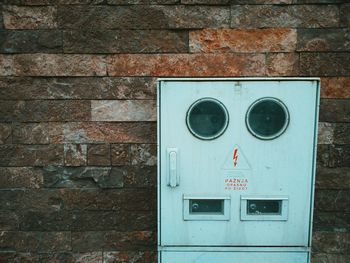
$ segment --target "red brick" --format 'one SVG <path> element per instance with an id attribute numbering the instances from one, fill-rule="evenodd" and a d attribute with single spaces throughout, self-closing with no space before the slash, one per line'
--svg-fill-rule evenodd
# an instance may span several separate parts
<path id="1" fill-rule="evenodd" d="M 190 31 L 190 51 L 195 53 L 200 52 L 204 52 L 208 53 L 215 52 L 220 52 L 224 53 L 229 52 L 250 52 L 254 53 L 259 52 L 287 52 L 294 51 L 296 47 L 297 37 L 296 30 L 292 29 L 248 29 L 244 30 L 238 29 L 206 29 L 202 30 Z"/>
<path id="2" fill-rule="evenodd" d="M 321 78 L 321 97 L 324 98 L 350 98 L 350 77 L 325 77 Z"/>
<path id="3" fill-rule="evenodd" d="M 182 54 L 152 55 L 144 54 L 140 55 L 130 54 L 125 54 L 121 55 L 114 55 L 108 56 L 108 74 L 112 76 L 189 76 L 193 77 L 198 76 L 206 77 L 211 76 L 255 76 L 264 75 L 265 71 L 265 55 L 261 54 Z"/>
<path id="4" fill-rule="evenodd" d="M 11 5 L 13 6 L 6 6 L 3 8 L 4 24 L 5 28 L 10 29 L 51 29 L 57 27 L 56 15 L 57 11 L 55 7 L 51 6 L 29 7 L 17 6 Z"/>
<path id="5" fill-rule="evenodd" d="M 23 54 L 19 55 L 0 55 L 0 64 L 4 65 L 0 69 L 0 76 L 76 76 L 101 76 L 106 75 L 106 65 L 104 56 L 92 55 L 74 55 L 52 54 Z"/>

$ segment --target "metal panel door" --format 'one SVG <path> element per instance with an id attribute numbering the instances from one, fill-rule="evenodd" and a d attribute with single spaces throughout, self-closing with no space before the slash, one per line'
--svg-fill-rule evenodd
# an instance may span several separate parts
<path id="1" fill-rule="evenodd" d="M 173 81 L 161 81 L 159 91 L 160 143 L 159 147 L 160 169 L 160 246 L 307 246 L 309 242 L 309 233 L 312 202 L 312 194 L 314 154 L 318 89 L 317 81 L 257 81 Z M 273 121 L 272 129 L 264 127 L 264 122 Z M 263 115 L 266 108 L 273 115 Z M 205 128 L 210 124 L 213 128 Z"/>

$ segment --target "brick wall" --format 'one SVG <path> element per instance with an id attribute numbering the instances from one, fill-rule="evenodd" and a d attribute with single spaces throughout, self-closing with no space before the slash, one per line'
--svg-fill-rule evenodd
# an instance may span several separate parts
<path id="1" fill-rule="evenodd" d="M 218 76 L 319 76 L 322 80 L 317 182 L 313 241 L 314 263 L 350 263 L 350 5 L 347 0 L 180 0 L 135 0 L 2 0 L 0 10 L 0 106 L 0 262 L 126 262 L 151 263 L 156 261 L 156 90 L 156 77 L 175 76 L 201 77 Z"/>

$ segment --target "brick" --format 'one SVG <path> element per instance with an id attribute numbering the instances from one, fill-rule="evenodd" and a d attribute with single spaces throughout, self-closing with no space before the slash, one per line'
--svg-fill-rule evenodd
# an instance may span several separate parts
<path id="1" fill-rule="evenodd" d="M 154 5 L 147 6 L 143 5 L 135 5 L 133 6 L 77 6 L 73 7 L 69 6 L 63 6 L 59 7 L 59 27 L 66 29 L 107 29 L 168 29 L 218 27 L 225 27 L 229 26 L 230 11 L 228 6 L 194 6 L 174 5 L 170 6 Z"/>
<path id="2" fill-rule="evenodd" d="M 349 232 L 350 228 L 350 213 L 344 213 L 322 212 L 316 212 L 314 215 L 314 225 L 313 227 L 314 231 L 321 231 L 340 232 Z"/>
<path id="3" fill-rule="evenodd" d="M 112 165 L 126 165 L 130 164 L 130 145 L 126 144 L 112 144 L 111 147 L 111 159 Z"/>
<path id="4" fill-rule="evenodd" d="M 337 77 L 346 76 L 350 76 L 350 63 L 347 62 L 350 61 L 350 53 L 344 53 L 341 52 L 337 53 L 300 53 L 300 75 L 319 76 L 339 76 Z"/>
<path id="5" fill-rule="evenodd" d="M 350 5 L 348 2 L 347 4 L 340 5 L 340 26 L 346 27 L 350 27 Z M 346 3 L 346 1 L 344 2 Z"/>
<path id="6" fill-rule="evenodd" d="M 82 210 L 102 210 L 125 211 L 152 211 L 156 209 L 156 191 L 152 189 L 133 188 L 135 189 L 110 189 L 109 191 L 105 191 L 96 189 L 81 189 L 77 190 L 71 189 L 63 189 L 66 191 L 60 191 L 56 206 L 63 206 L 68 210 L 73 210 L 77 209 Z M 48 193 L 42 192 L 37 194 L 39 200 L 44 199 L 42 204 L 38 205 L 40 210 L 46 209 L 53 205 L 49 205 L 50 197 Z M 30 201 L 28 207 L 33 206 L 32 200 Z"/>
<path id="7" fill-rule="evenodd" d="M 87 145 L 81 144 L 65 144 L 64 147 L 64 165 L 67 166 L 81 166 L 86 165 L 87 161 Z"/>
<path id="8" fill-rule="evenodd" d="M 144 262 L 151 263 L 156 263 L 157 261 L 157 253 L 154 251 L 115 251 L 111 252 L 104 252 L 103 258 L 103 262 L 106 263 L 114 263 L 131 262 L 140 263 Z"/>
<path id="9" fill-rule="evenodd" d="M 13 230 L 18 230 L 19 228 L 19 220 L 17 214 L 13 211 L 4 210 L 0 210 L 0 231 Z M 1 254 L 0 257 L 1 259 Z"/>
<path id="10" fill-rule="evenodd" d="M 61 142 L 70 143 L 156 143 L 156 124 L 149 122 L 120 123 L 114 122 L 109 123 L 103 122 L 73 122 L 71 123 L 54 123 L 50 124 L 50 135 L 52 139 L 51 143 L 63 143 Z"/>
<path id="11" fill-rule="evenodd" d="M 226 5 L 230 4 L 231 1 L 229 0 L 181 0 L 181 4 L 190 5 Z"/>
<path id="12" fill-rule="evenodd" d="M 350 98 L 350 77 L 324 77 L 322 78 L 321 79 L 321 98 Z"/>
<path id="13" fill-rule="evenodd" d="M 317 172 L 316 179 L 316 188 L 319 189 L 350 189 L 350 168 L 346 167 L 338 168 L 333 168 L 317 167 L 316 172 Z"/>
<path id="14" fill-rule="evenodd" d="M 49 99 L 156 99 L 156 82 L 155 78 L 143 77 L 130 78 L 126 77 L 114 78 L 104 77 L 100 78 L 90 77 L 60 77 L 56 78 L 30 77 L 0 77 L 0 99 L 5 100 L 10 100 Z"/>
<path id="15" fill-rule="evenodd" d="M 109 101 L 101 100 L 92 100 L 91 103 L 91 109 L 92 121 L 156 121 L 157 116 L 156 107 L 156 100 L 107 100 Z"/>
<path id="16" fill-rule="evenodd" d="M 103 253 L 101 252 L 93 252 L 89 253 L 77 253 L 73 254 L 73 261 L 77 263 L 95 263 L 102 262 L 103 257 Z"/>
<path id="17" fill-rule="evenodd" d="M 96 249 L 111 250 L 145 250 L 155 248 L 156 240 L 156 236 L 154 232 L 148 231 L 121 232 L 113 231 L 107 231 L 109 232 L 101 231 L 92 231 L 88 232 L 72 232 L 72 243 L 73 251 L 87 252 L 88 251 L 95 251 Z"/>
<path id="18" fill-rule="evenodd" d="M 350 144 L 350 123 L 337 123 L 334 130 L 334 143 L 337 144 Z"/>
<path id="19" fill-rule="evenodd" d="M 316 160 L 318 165 L 321 167 L 329 167 L 330 157 L 330 145 L 325 144 L 321 144 L 317 146 L 317 156 Z"/>
<path id="20" fill-rule="evenodd" d="M 118 212 L 114 211 L 66 211 L 51 211 L 47 212 L 41 211 L 40 212 L 34 211 L 26 211 L 22 213 L 20 221 L 21 221 L 20 228 L 25 231 L 103 231 L 107 230 L 126 231 L 130 231 L 151 230 L 155 229 L 157 222 L 156 215 L 156 211 L 148 211 L 144 212 L 132 211 L 125 212 L 125 211 Z"/>
<path id="21" fill-rule="evenodd" d="M 3 261 L 4 262 L 9 263 L 16 262 L 26 262 L 24 263 L 35 262 L 47 263 L 58 262 L 62 262 L 66 263 L 71 262 L 75 262 L 73 259 L 73 254 L 69 252 L 54 252 L 39 253 L 31 251 L 32 252 L 0 252 L 0 257 Z M 77 256 L 81 255 L 85 255 L 83 254 L 77 254 Z"/>
<path id="22" fill-rule="evenodd" d="M 75 231 L 101 231 L 105 230 L 126 231 L 137 231 L 154 230 L 157 224 L 157 220 L 156 211 L 139 212 L 139 211 L 118 212 L 112 211 L 83 211 L 79 212 L 73 212 L 73 217 L 74 219 L 72 228 Z"/>
<path id="23" fill-rule="evenodd" d="M 332 232 L 315 232 L 313 235 L 313 245 L 312 247 L 314 252 L 319 253 L 328 253 L 333 254 L 331 253 L 337 254 L 335 253 L 349 254 L 350 252 L 350 233 Z"/>
<path id="24" fill-rule="evenodd" d="M 161 4 L 163 5 L 172 4 L 176 4 L 180 2 L 180 0 L 107 0 L 107 3 L 110 5 L 137 5 L 135 4 L 146 5 Z"/>
<path id="25" fill-rule="evenodd" d="M 12 129 L 11 124 L 4 123 L 0 123 L 0 144 L 10 143 L 12 139 Z"/>
<path id="26" fill-rule="evenodd" d="M 249 76 L 255 76 L 264 75 L 265 71 L 265 56 L 261 54 L 193 54 L 167 55 L 151 55 L 147 54 L 135 55 L 126 54 L 124 55 L 112 55 L 108 57 L 108 74 L 112 76 L 183 76 L 196 77 L 221 76 L 240 76 L 244 75 Z"/>
<path id="27" fill-rule="evenodd" d="M 124 177 L 126 177 L 127 171 L 123 168 L 99 167 L 56 167 L 52 166 L 44 169 L 45 186 L 52 188 L 119 188 L 123 187 L 124 181 Z"/>
<path id="28" fill-rule="evenodd" d="M 88 145 L 88 165 L 93 165 L 102 166 L 107 165 L 107 166 L 111 164 L 110 151 L 110 145 L 108 144 L 91 144 L 93 145 Z"/>
<path id="29" fill-rule="evenodd" d="M 6 189 L 15 188 L 39 188 L 43 186 L 44 179 L 42 171 L 40 169 L 31 167 L 0 167 L 0 188 L 8 188 Z"/>
<path id="30" fill-rule="evenodd" d="M 131 164 L 134 165 L 138 165 L 155 166 L 157 163 L 157 146 L 154 144 L 133 144 L 135 145 L 131 145 Z"/>
<path id="31" fill-rule="evenodd" d="M 86 121 L 90 120 L 91 110 L 90 101 L 75 100 L 58 100 L 54 101 L 42 100 L 20 101 L 8 100 L 10 101 L 0 101 L 0 120 L 5 121 L 34 122 L 59 121 Z"/>
<path id="32" fill-rule="evenodd" d="M 35 251 L 40 252 L 63 251 L 67 251 L 71 250 L 70 242 L 71 238 L 70 232 L 24 232 L 22 231 L 18 232 L 10 231 L 3 231 L 0 240 L 0 248 L 8 250 L 15 250 L 19 252 Z"/>
<path id="33" fill-rule="evenodd" d="M 350 145 L 331 145 L 330 148 L 330 157 L 329 166 L 332 167 L 350 167 Z"/>
<path id="34" fill-rule="evenodd" d="M 305 28 L 314 28 L 337 27 L 339 22 L 338 11 L 338 7 L 334 5 L 259 5 L 231 5 L 231 28 L 296 28 L 300 27 Z"/>
<path id="35" fill-rule="evenodd" d="M 320 115 L 319 120 L 322 122 L 350 122 L 350 100 L 344 99 L 323 99 L 321 100 L 320 109 Z"/>
<path id="36" fill-rule="evenodd" d="M 188 33 L 184 31 L 149 30 L 90 30 L 88 31 L 64 31 L 63 37 L 64 41 L 64 53 L 182 53 L 188 52 Z"/>
<path id="37" fill-rule="evenodd" d="M 24 144 L 49 144 L 49 127 L 48 123 L 17 123 L 13 125 L 13 143 Z"/>
<path id="38" fill-rule="evenodd" d="M 38 52 L 49 53 L 61 53 L 63 44 L 62 43 L 62 35 L 60 31 L 54 30 L 0 30 L 0 53 L 34 53 Z"/>
<path id="39" fill-rule="evenodd" d="M 332 144 L 334 135 L 335 124 L 323 122 L 320 122 L 318 125 L 318 138 L 317 143 L 320 144 Z"/>
<path id="40" fill-rule="evenodd" d="M 128 171 L 126 176 L 124 179 L 124 186 L 127 187 L 155 187 L 157 184 L 157 167 L 155 166 L 131 166 L 126 170 Z"/>
<path id="41" fill-rule="evenodd" d="M 297 50 L 300 51 L 350 51 L 350 29 L 298 29 L 298 45 Z"/>
<path id="42" fill-rule="evenodd" d="M 316 190 L 315 201 L 315 207 L 316 211 L 323 212 L 350 212 L 350 209 L 348 205 L 350 196 L 349 197 L 350 190 Z"/>
<path id="43" fill-rule="evenodd" d="M 6 29 L 52 29 L 57 28 L 57 20 L 56 22 L 57 9 L 53 6 L 28 7 L 9 5 L 3 7 L 3 13 L 4 25 Z"/>
<path id="44" fill-rule="evenodd" d="M 249 52 L 253 53 L 260 52 L 290 52 L 295 50 L 297 38 L 296 30 L 292 29 L 244 29 L 246 30 L 238 29 L 203 29 L 203 30 L 190 31 L 190 51 L 194 53 L 202 52 L 209 53 L 213 53 L 217 52 L 221 53 L 234 52 Z"/>
<path id="45" fill-rule="evenodd" d="M 299 58 L 298 54 L 294 53 L 269 53 L 271 54 L 267 54 L 267 75 L 272 76 L 297 76 L 299 72 Z"/>
<path id="46" fill-rule="evenodd" d="M 315 263 L 327 263 L 331 262 L 336 263 L 346 263 L 350 261 L 350 255 L 331 254 L 321 253 L 312 253 L 312 262 Z"/>
<path id="47" fill-rule="evenodd" d="M 4 66 L 0 70 L 0 76 L 97 76 L 102 76 L 106 75 L 106 65 L 104 56 L 94 55 L 77 55 L 55 54 L 18 54 L 14 55 L 0 55 L 0 61 Z"/>
<path id="48" fill-rule="evenodd" d="M 33 189 L 0 190 L 1 197 L 0 202 L 0 209 L 5 210 L 31 210 L 40 212 L 59 211 L 63 209 L 68 211 L 77 210 L 106 211 L 106 210 L 115 211 L 156 211 L 156 190 L 154 189 L 141 188 L 125 189 L 110 189 L 107 191 L 99 189 L 83 188 L 80 189 L 76 188 L 63 188 L 61 189 Z"/>
<path id="49" fill-rule="evenodd" d="M 0 166 L 40 166 L 53 164 L 51 165 L 59 165 L 63 163 L 63 145 L 0 145 Z"/>
<path id="50" fill-rule="evenodd" d="M 299 4 L 300 3 L 311 4 L 309 3 L 314 4 L 326 4 L 326 3 L 330 4 L 345 3 L 349 0 L 294 0 L 294 2 Z"/>

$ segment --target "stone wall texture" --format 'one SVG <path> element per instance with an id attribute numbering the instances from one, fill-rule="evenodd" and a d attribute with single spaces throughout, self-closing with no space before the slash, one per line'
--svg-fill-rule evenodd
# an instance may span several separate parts
<path id="1" fill-rule="evenodd" d="M 179 77 L 312 76 L 321 77 L 321 97 L 313 242 L 313 263 L 350 263 L 350 7 L 349 0 L 0 0 L 0 263 L 13 262 L 156 263 L 156 257 L 156 96 L 156 77 Z"/>

